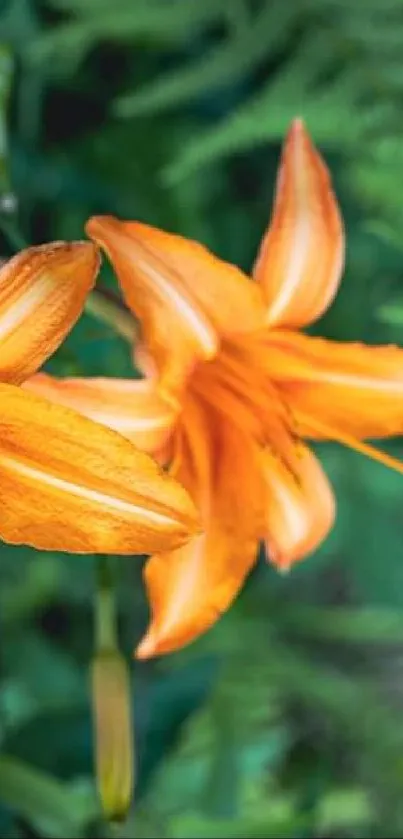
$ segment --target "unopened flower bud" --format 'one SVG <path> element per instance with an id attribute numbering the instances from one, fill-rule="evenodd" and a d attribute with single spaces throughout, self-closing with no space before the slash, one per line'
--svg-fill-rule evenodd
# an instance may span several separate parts
<path id="1" fill-rule="evenodd" d="M 99 793 L 105 817 L 111 821 L 123 821 L 130 806 L 133 788 L 134 760 L 133 728 L 130 681 L 128 667 L 125 660 L 116 650 L 105 650 L 99 652 L 93 660 L 92 669 L 92 682 L 94 715 L 96 767 Z"/>

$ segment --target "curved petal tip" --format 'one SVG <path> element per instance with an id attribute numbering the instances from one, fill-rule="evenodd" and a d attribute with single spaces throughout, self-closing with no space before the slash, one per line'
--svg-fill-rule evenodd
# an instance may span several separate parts
<path id="1" fill-rule="evenodd" d="M 92 242 L 56 242 L 24 249 L 0 268 L 0 381 L 19 384 L 31 375 L 58 347 L 78 319 L 83 309 L 87 295 L 94 285 L 100 261 L 99 250 Z"/>
<path id="2" fill-rule="evenodd" d="M 159 654 L 160 652 L 158 643 L 158 639 L 154 632 L 151 629 L 142 639 L 135 651 L 134 655 L 136 659 L 141 660 L 145 660 L 153 657 Z"/>
<path id="3" fill-rule="evenodd" d="M 338 290 L 344 259 L 344 239 L 343 224 L 327 166 L 312 142 L 302 119 L 297 117 L 292 123 L 285 138 L 278 175 L 272 218 L 262 242 L 254 270 L 255 279 L 259 282 L 267 303 L 267 323 L 271 326 L 301 327 L 313 322 L 328 308 Z"/>

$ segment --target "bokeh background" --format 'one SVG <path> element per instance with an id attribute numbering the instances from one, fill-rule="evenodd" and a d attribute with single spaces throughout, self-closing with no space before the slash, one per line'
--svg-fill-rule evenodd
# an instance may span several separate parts
<path id="1" fill-rule="evenodd" d="M 336 339 L 403 343 L 403 0 L 83 0 L 0 0 L 0 258 L 6 258 L 26 243 L 83 237 L 83 221 L 94 212 L 136 218 L 200 240 L 219 254 L 248 270 L 268 219 L 281 140 L 292 116 L 301 115 L 331 168 L 346 223 L 348 246 L 345 278 L 337 301 L 315 331 Z M 403 477 L 331 444 L 319 450 L 337 493 L 339 513 L 335 530 L 320 551 L 283 578 L 261 560 L 232 610 L 202 639 L 181 653 L 150 663 L 132 664 L 138 767 L 135 807 L 120 835 L 128 837 L 398 837 L 403 835 Z M 93 646 L 94 559 L 40 553 L 0 546 L 0 837 L 110 837 L 94 795 L 88 668 Z M 128 347 L 108 328 L 86 314 L 48 368 L 61 374 L 131 375 Z M 120 635 L 128 659 L 148 620 L 138 557 L 118 560 Z M 104 266 L 100 286 L 112 288 L 113 278 Z M 391 440 L 388 450 L 403 457 L 403 444 Z"/>

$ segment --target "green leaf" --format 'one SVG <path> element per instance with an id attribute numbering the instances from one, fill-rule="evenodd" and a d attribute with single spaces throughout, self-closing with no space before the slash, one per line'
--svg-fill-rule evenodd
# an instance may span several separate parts
<path id="1" fill-rule="evenodd" d="M 80 812 L 76 805 L 74 793 L 65 786 L 44 773 L 32 768 L 17 760 L 3 755 L 0 759 L 0 801 L 9 808 L 28 821 L 47 836 L 63 837 L 67 836 L 78 837 L 82 835 L 82 828 L 89 814 Z"/>

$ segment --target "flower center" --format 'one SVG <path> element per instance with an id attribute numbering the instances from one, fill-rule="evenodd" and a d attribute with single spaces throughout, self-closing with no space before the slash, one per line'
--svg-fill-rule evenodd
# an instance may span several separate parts
<path id="1" fill-rule="evenodd" d="M 247 337 L 223 342 L 220 351 L 216 357 L 210 361 L 198 364 L 191 378 L 191 392 L 197 397 L 227 416 L 230 421 L 239 425 L 243 430 L 250 434 L 262 445 L 269 445 L 275 450 L 285 454 L 294 443 L 295 433 L 293 418 L 281 392 L 265 371 L 262 363 L 263 353 L 267 352 L 263 343 L 249 334 Z"/>

